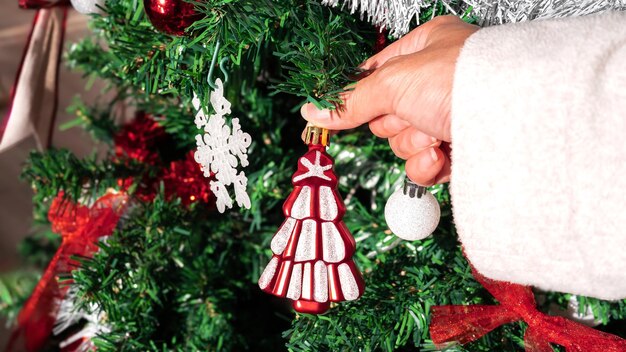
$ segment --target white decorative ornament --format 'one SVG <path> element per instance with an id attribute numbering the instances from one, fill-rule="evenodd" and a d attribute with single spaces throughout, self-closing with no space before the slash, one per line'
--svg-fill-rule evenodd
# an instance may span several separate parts
<path id="1" fill-rule="evenodd" d="M 430 9 L 433 16 L 437 13 L 440 5 L 444 6 L 450 14 L 460 16 L 469 11 L 470 16 L 477 18 L 479 24 L 485 26 L 498 24 L 519 22 L 538 19 L 557 18 L 576 16 L 582 16 L 609 10 L 626 10 L 626 2 L 622 0 L 563 0 L 557 1 L 535 0 L 461 0 L 351 0 L 321 0 L 322 4 L 334 7 L 339 6 L 348 10 L 352 13 L 359 12 L 361 19 L 366 19 L 371 23 L 381 28 L 387 29 L 391 37 L 398 38 L 408 33 L 412 25 L 419 24 L 420 12 Z"/>
<path id="2" fill-rule="evenodd" d="M 105 7 L 105 0 L 71 0 L 72 7 L 79 13 L 88 15 L 91 14 L 102 14 L 105 12 L 101 9 Z"/>
<path id="3" fill-rule="evenodd" d="M 73 351 L 84 352 L 96 350 L 92 339 L 98 335 L 106 334 L 111 332 L 111 327 L 105 323 L 105 312 L 96 304 L 89 304 L 88 311 L 78 309 L 75 303 L 77 296 L 77 290 L 75 286 L 71 286 L 64 299 L 58 303 L 59 307 L 53 329 L 53 334 L 57 336 L 64 335 L 64 340 L 60 342 L 59 347 L 62 349 L 79 341 L 80 343 Z M 69 329 L 78 325 L 76 324 L 81 324 L 79 329 Z M 65 334 L 70 330 L 72 335 Z"/>
<path id="4" fill-rule="evenodd" d="M 323 258 L 325 262 L 330 263 L 338 263 L 345 259 L 346 255 L 346 245 L 338 230 L 333 222 L 325 222 L 321 224 L 322 234 Z"/>
<path id="5" fill-rule="evenodd" d="M 293 181 L 296 182 L 306 179 L 310 177 L 317 177 L 326 180 L 332 180 L 327 176 L 323 173 L 331 169 L 332 169 L 332 163 L 324 166 L 321 165 L 321 151 L 316 151 L 315 165 L 313 164 L 306 158 L 302 157 L 300 160 L 301 164 L 305 166 L 308 170 L 307 172 L 298 176 L 293 178 Z"/>
<path id="6" fill-rule="evenodd" d="M 398 38 L 407 33 L 414 18 L 419 19 L 419 14 L 422 8 L 432 6 L 431 1 L 425 0 L 402 0 L 388 1 L 372 0 L 368 1 L 360 0 L 322 0 L 322 4 L 335 7 L 341 4 L 341 8 L 347 8 L 352 14 L 359 10 L 362 19 L 365 17 L 371 23 L 379 27 L 389 29 L 389 34 L 394 37 Z"/>
<path id="7" fill-rule="evenodd" d="M 411 241 L 423 239 L 429 236 L 436 228 L 439 222 L 440 216 L 440 209 L 438 201 L 435 198 L 425 187 L 419 186 L 412 182 L 407 177 L 405 181 L 404 187 L 395 191 L 388 200 L 385 206 L 385 217 L 388 227 L 395 235 L 404 240 Z"/>
<path id="8" fill-rule="evenodd" d="M 218 78 L 215 83 L 216 87 L 210 95 L 210 101 L 215 113 L 207 118 L 200 106 L 200 102 L 196 95 L 193 100 L 193 104 L 197 112 L 194 122 L 199 129 L 204 129 L 204 133 L 196 135 L 197 150 L 194 154 L 194 158 L 200 165 L 205 177 L 210 177 L 214 174 L 215 179 L 210 182 L 211 190 L 216 195 L 218 211 L 222 214 L 226 208 L 232 208 L 233 202 L 226 186 L 232 185 L 235 192 L 235 200 L 239 206 L 249 209 L 251 205 L 249 196 L 246 192 L 247 184 L 247 177 L 243 171 L 238 172 L 237 168 L 239 164 L 243 167 L 248 166 L 247 149 L 251 143 L 251 136 L 241 130 L 238 118 L 231 118 L 232 130 L 226 123 L 224 116 L 231 113 L 231 103 L 224 97 L 223 82 Z"/>
<path id="9" fill-rule="evenodd" d="M 328 274 L 326 265 L 323 261 L 319 260 L 315 263 L 314 270 L 314 300 L 317 302 L 324 302 L 328 301 Z"/>
<path id="10" fill-rule="evenodd" d="M 293 268 L 288 290 L 286 297 L 296 301 L 300 298 L 302 289 L 302 263 L 296 263 Z"/>
<path id="11" fill-rule="evenodd" d="M 267 265 L 259 279 L 258 283 L 262 290 L 269 286 L 276 270 L 278 265 L 278 259 L 277 257 L 273 257 Z"/>
<path id="12" fill-rule="evenodd" d="M 311 216 L 311 186 L 303 186 L 295 201 L 291 211 L 291 216 L 296 219 L 301 220 Z"/>
<path id="13" fill-rule="evenodd" d="M 320 212 L 320 216 L 322 220 L 331 221 L 335 220 L 338 215 L 338 206 L 335 197 L 331 188 L 327 186 L 321 186 L 319 190 L 319 198 Z"/>
<path id="14" fill-rule="evenodd" d="M 341 287 L 344 298 L 346 301 L 355 300 L 360 296 L 359 288 L 353 273 L 349 266 L 345 263 L 343 263 L 338 266 L 338 274 Z"/>
<path id="15" fill-rule="evenodd" d="M 302 222 L 302 227 L 295 254 L 294 261 L 299 262 L 314 260 L 316 258 L 317 238 L 317 230 L 318 226 L 316 221 L 312 219 L 307 219 Z"/>
<path id="16" fill-rule="evenodd" d="M 290 217 L 290 218 L 286 219 L 285 221 L 273 238 L 271 242 L 271 248 L 274 253 L 278 255 L 282 254 L 288 243 L 289 239 L 291 236 L 294 228 L 296 224 L 296 219 Z"/>

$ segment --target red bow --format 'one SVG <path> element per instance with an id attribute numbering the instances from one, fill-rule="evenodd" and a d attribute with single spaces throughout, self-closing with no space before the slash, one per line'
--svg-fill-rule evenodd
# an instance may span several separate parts
<path id="1" fill-rule="evenodd" d="M 66 294 L 68 287 L 61 284 L 71 283 L 71 280 L 59 281 L 59 275 L 70 274 L 79 264 L 71 256 L 90 257 L 98 250 L 97 244 L 100 237 L 110 235 L 115 228 L 122 213 L 126 206 L 127 195 L 123 193 L 109 193 L 97 200 L 93 206 L 87 207 L 73 203 L 64 198 L 63 191 L 53 201 L 48 214 L 54 232 L 60 233 L 62 237 L 62 242 L 27 302 L 22 309 L 18 317 L 18 326 L 11 339 L 6 351 L 21 351 L 25 349 L 18 346 L 17 340 L 22 339 L 26 351 L 40 351 L 50 334 L 55 323 L 58 304 Z"/>
<path id="2" fill-rule="evenodd" d="M 440 346 L 452 341 L 456 341 L 462 344 L 476 340 L 497 327 L 504 324 L 522 320 L 528 324 L 524 338 L 526 352 L 552 352 L 551 343 L 563 346 L 569 352 L 621 352 L 626 351 L 626 340 L 614 335 L 608 334 L 577 323 L 562 317 L 545 315 L 537 310 L 533 293 L 530 287 L 506 282 L 495 281 L 484 277 L 472 268 L 473 275 L 501 304 L 491 306 L 483 305 L 461 306 L 438 306 L 432 307 L 430 329 L 431 338 L 435 344 Z"/>

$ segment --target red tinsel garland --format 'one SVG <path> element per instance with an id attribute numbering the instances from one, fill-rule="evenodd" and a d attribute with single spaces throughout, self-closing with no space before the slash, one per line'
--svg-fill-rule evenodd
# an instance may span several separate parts
<path id="1" fill-rule="evenodd" d="M 127 195 L 123 193 L 109 193 L 100 198 L 90 207 L 76 204 L 66 199 L 61 191 L 53 201 L 48 214 L 49 219 L 52 224 L 52 230 L 62 236 L 62 242 L 31 295 L 18 316 L 18 325 L 11 338 L 7 351 L 40 351 L 51 333 L 56 320 L 56 313 L 58 309 L 58 304 L 66 294 L 70 281 L 60 282 L 60 276 L 69 274 L 80 265 L 72 256 L 85 257 L 90 257 L 97 251 L 99 238 L 110 235 L 116 226 L 121 215 L 126 207 Z"/>
<path id="2" fill-rule="evenodd" d="M 204 177 L 199 165 L 194 159 L 192 150 L 183 159 L 170 162 L 169 165 L 162 165 L 162 159 L 157 151 L 160 143 L 168 143 L 168 136 L 163 128 L 146 113 L 141 112 L 136 115 L 135 119 L 123 127 L 119 133 L 114 137 L 116 156 L 121 162 L 125 157 L 160 168 L 156 176 L 152 178 L 144 175 L 133 195 L 143 202 L 151 202 L 154 198 L 162 181 L 164 186 L 165 196 L 169 200 L 179 197 L 185 206 L 198 202 L 211 205 L 215 203 L 215 197 L 210 188 L 210 179 Z M 135 178 L 129 177 L 117 180 L 120 189 L 127 190 L 134 184 Z"/>
<path id="3" fill-rule="evenodd" d="M 526 352 L 552 352 L 551 343 L 557 344 L 565 347 L 568 352 L 621 352 L 626 351 L 626 340 L 614 335 L 602 332 L 558 316 L 550 316 L 537 311 L 533 292 L 530 287 L 506 282 L 496 281 L 486 278 L 472 268 L 473 276 L 501 303 L 497 305 L 479 305 L 463 306 L 459 305 L 439 306 L 432 307 L 430 329 L 431 338 L 436 345 L 443 347 L 446 343 L 454 341 L 464 344 L 478 339 L 500 325 L 522 320 L 528 324 L 524 338 Z"/>
<path id="4" fill-rule="evenodd" d="M 215 204 L 215 197 L 210 188 L 209 179 L 205 178 L 199 164 L 194 159 L 194 151 L 189 151 L 183 160 L 174 161 L 170 163 L 169 168 L 164 169 L 162 175 L 166 198 L 170 199 L 174 197 L 179 197 L 184 205 L 189 205 L 192 203 L 199 201 L 206 204 Z"/>
<path id="5" fill-rule="evenodd" d="M 144 112 L 138 112 L 133 120 L 129 123 L 123 126 L 121 130 L 114 136 L 115 153 L 118 158 L 127 157 L 142 163 L 153 165 L 160 161 L 160 156 L 156 151 L 158 145 L 166 139 L 167 135 L 164 129 L 157 122 Z"/>

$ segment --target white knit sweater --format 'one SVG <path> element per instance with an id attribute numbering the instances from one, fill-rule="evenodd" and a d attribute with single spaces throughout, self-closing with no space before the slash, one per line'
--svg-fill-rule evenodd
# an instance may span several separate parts
<path id="1" fill-rule="evenodd" d="M 533 285 L 542 289 L 586 295 L 606 299 L 626 298 L 626 13 L 606 13 L 586 17 L 534 22 L 485 28 L 472 35 L 464 45 L 457 64 L 452 98 L 452 167 L 451 186 L 454 217 L 466 254 L 478 271 L 489 278 Z"/>

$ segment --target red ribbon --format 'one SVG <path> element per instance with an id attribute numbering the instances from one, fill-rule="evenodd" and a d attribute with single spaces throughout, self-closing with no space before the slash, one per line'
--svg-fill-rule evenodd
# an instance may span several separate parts
<path id="1" fill-rule="evenodd" d="M 49 219 L 52 224 L 52 230 L 62 235 L 62 242 L 31 295 L 18 316 L 18 326 L 11 339 L 7 351 L 40 351 L 51 333 L 56 320 L 58 304 L 66 294 L 70 280 L 61 281 L 59 275 L 68 274 L 80 264 L 72 256 L 87 258 L 91 257 L 98 249 L 99 238 L 110 235 L 115 228 L 122 213 L 126 207 L 127 195 L 123 193 L 110 193 L 98 199 L 93 206 L 89 207 L 73 203 L 64 198 L 63 191 L 53 201 L 48 214 Z M 22 346 L 16 340 L 23 340 Z"/>
<path id="2" fill-rule="evenodd" d="M 57 66 L 55 70 L 55 83 L 54 96 L 50 112 L 51 116 L 49 125 L 53 126 L 56 118 L 56 111 L 58 103 L 58 85 L 59 67 L 61 60 L 66 26 L 67 14 L 67 9 L 70 5 L 70 0 L 18 0 L 19 7 L 23 9 L 34 9 L 36 10 L 26 44 L 23 50 L 20 62 L 13 85 L 10 91 L 8 108 L 0 124 L 0 142 L 4 136 L 5 131 L 12 115 L 13 107 L 15 96 L 22 71 L 27 54 L 32 43 L 33 35 L 35 28 L 40 19 L 40 10 L 55 7 L 63 7 L 61 35 L 58 45 L 58 55 Z M 42 143 L 45 148 L 49 147 L 52 136 L 52 127 L 45 139 Z"/>
<path id="3" fill-rule="evenodd" d="M 568 352 L 621 352 L 626 351 L 626 340 L 614 335 L 608 334 L 577 323 L 562 317 L 545 315 L 537 310 L 534 295 L 530 287 L 506 282 L 495 281 L 484 277 L 472 268 L 473 276 L 501 303 L 497 305 L 478 305 L 464 306 L 456 305 L 431 307 L 431 315 L 430 332 L 432 341 L 438 346 L 442 346 L 449 342 L 456 341 L 463 344 L 476 340 L 501 325 L 522 320 L 528 324 L 524 339 L 526 352 L 553 352 L 550 342 L 565 347 Z"/>

